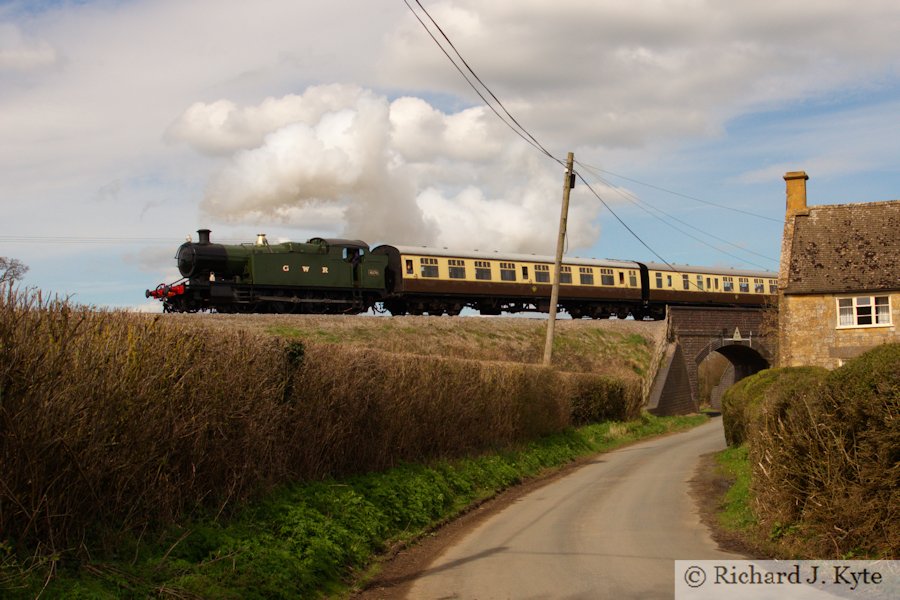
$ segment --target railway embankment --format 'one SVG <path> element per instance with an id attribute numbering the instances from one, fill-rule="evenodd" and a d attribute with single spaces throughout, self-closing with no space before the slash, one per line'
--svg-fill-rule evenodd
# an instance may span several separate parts
<path id="1" fill-rule="evenodd" d="M 233 545 L 217 528 L 274 493 L 291 495 L 290 485 L 312 486 L 314 496 L 294 505 L 299 514 L 319 501 L 326 515 L 291 521 L 254 521 L 255 527 L 291 528 L 289 550 L 326 579 L 348 576 L 347 563 L 322 568 L 319 544 L 343 546 L 361 543 L 329 535 L 330 514 L 359 504 L 352 496 L 322 499 L 350 479 L 410 464 L 431 465 L 486 456 L 475 472 L 498 470 L 507 474 L 488 486 L 453 473 L 423 475 L 427 481 L 448 478 L 474 498 L 528 475 L 530 468 L 570 460 L 572 425 L 607 420 L 631 421 L 640 416 L 641 380 L 647 370 L 659 324 L 626 322 L 568 322 L 560 326 L 553 369 L 537 366 L 544 323 L 519 319 L 272 317 L 208 315 L 143 315 L 99 311 L 27 292 L 6 291 L 0 301 L 0 582 L 6 593 L 32 593 L 47 581 L 53 590 L 62 573 L 88 578 L 85 587 L 137 596 L 170 588 L 228 597 L 186 564 L 228 565 L 240 576 L 242 560 L 257 555 L 266 535 L 247 545 Z M 435 483 L 434 490 L 442 519 L 469 501 Z M 365 556 L 396 535 L 396 529 L 362 519 L 376 530 L 358 550 Z M 498 457 L 553 438 L 550 462 L 514 453 L 507 466 Z M 645 418 L 637 426 L 659 429 L 665 421 Z M 388 496 L 391 479 L 373 486 Z M 410 507 L 399 509 L 393 527 L 405 518 Z M 615 438 L 631 425 L 612 429 Z M 416 494 L 410 504 L 426 502 Z M 584 452 L 595 447 L 578 442 Z"/>
<path id="2" fill-rule="evenodd" d="M 900 521 L 897 514 L 900 496 L 900 344 L 888 344 L 877 347 L 830 372 L 821 368 L 799 367 L 766 370 L 738 382 L 724 395 L 723 418 L 729 448 L 722 458 L 737 483 L 728 494 L 726 521 L 763 555 L 777 558 L 844 559 L 851 558 L 900 559 Z"/>

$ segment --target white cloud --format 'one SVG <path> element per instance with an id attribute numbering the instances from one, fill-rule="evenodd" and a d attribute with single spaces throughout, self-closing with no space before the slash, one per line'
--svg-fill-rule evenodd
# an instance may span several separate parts
<path id="1" fill-rule="evenodd" d="M 628 0 L 547 2 L 541 0 L 482 2 L 475 0 L 452 0 L 426 5 L 465 57 L 472 60 L 478 73 L 514 111 L 520 121 L 554 143 L 572 143 L 611 147 L 628 147 L 687 135 L 698 136 L 719 133 L 725 121 L 745 111 L 764 109 L 814 96 L 845 85 L 875 85 L 887 74 L 896 76 L 896 57 L 900 51 L 900 4 L 886 0 L 866 0 L 850 8 L 840 0 L 721 2 L 711 0 L 632 2 Z M 388 37 L 387 60 L 380 62 L 383 79 L 416 88 L 423 85 L 453 93 L 464 93 L 465 85 L 416 20 L 406 20 Z"/>
<path id="2" fill-rule="evenodd" d="M 57 62 L 58 56 L 53 46 L 46 41 L 23 33 L 20 28 L 13 24 L 0 22 L 0 70 L 27 71 L 50 66 Z"/>
<path id="3" fill-rule="evenodd" d="M 479 107 L 447 115 L 419 98 L 404 97 L 391 102 L 373 92 L 350 86 L 311 87 L 301 95 L 268 100 L 256 106 L 239 107 L 223 101 L 189 109 L 176 123 L 198 123 L 202 126 L 177 127 L 179 136 L 201 151 L 226 149 L 236 139 L 241 139 L 240 148 L 209 184 L 201 207 L 210 217 L 236 222 L 275 220 L 305 227 L 316 224 L 329 231 L 341 224 L 343 234 L 364 239 L 407 243 L 549 252 L 556 238 L 555 228 L 544 227 L 558 212 L 559 182 L 552 164 L 518 144 L 499 144 L 494 117 Z M 574 209 L 570 237 L 573 247 L 589 247 L 599 230 L 593 223 L 597 210 Z M 459 178 L 464 171 L 478 187 Z M 200 111 L 214 117 L 198 117 Z M 222 118 L 223 106 L 229 116 Z"/>

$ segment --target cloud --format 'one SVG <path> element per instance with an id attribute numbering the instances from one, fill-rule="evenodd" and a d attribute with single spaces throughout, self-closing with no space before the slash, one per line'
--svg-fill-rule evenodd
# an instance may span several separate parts
<path id="1" fill-rule="evenodd" d="M 58 59 L 57 53 L 53 46 L 46 41 L 23 33 L 20 28 L 13 24 L 7 23 L 0 23 L 0 70 L 21 71 L 27 71 L 50 66 L 56 63 Z"/>
<path id="2" fill-rule="evenodd" d="M 232 221 L 256 218 L 268 219 L 308 226 L 310 222 L 330 220 L 331 228 L 342 223 L 349 236 L 369 238 L 390 233 L 421 243 L 428 234 L 428 229 L 415 202 L 414 191 L 394 166 L 390 150 L 389 104 L 385 98 L 355 87 L 312 87 L 302 95 L 277 100 L 269 99 L 257 106 L 234 110 L 233 114 L 252 115 L 243 122 L 252 122 L 261 140 L 258 146 L 237 151 L 228 163 L 209 183 L 200 208 L 209 215 Z M 199 139 L 219 139 L 217 127 L 210 125 Z M 231 124 L 226 120 L 220 126 L 227 130 Z"/>
<path id="3" fill-rule="evenodd" d="M 224 101 L 192 106 L 177 120 L 172 133 L 202 153 L 236 149 L 229 162 L 209 181 L 201 208 L 207 215 L 229 222 L 274 220 L 308 228 L 315 225 L 327 231 L 340 227 L 344 235 L 368 240 L 423 245 L 445 245 L 459 248 L 488 247 L 517 251 L 550 251 L 554 246 L 556 228 L 544 226 L 558 216 L 559 177 L 554 176 L 553 164 L 521 144 L 500 144 L 495 117 L 481 107 L 446 114 L 419 98 L 402 97 L 391 102 L 372 91 L 352 86 L 313 86 L 300 95 L 267 99 L 258 105 L 243 107 Z M 573 246 L 588 247 L 596 238 L 598 227 L 592 223 L 598 211 L 576 207 L 570 236 Z"/>
<path id="4" fill-rule="evenodd" d="M 886 0 L 867 0 L 851 11 L 839 0 L 797 0 L 790 2 L 716 2 L 709 0 L 643 2 L 574 0 L 552 4 L 537 0 L 482 2 L 475 0 L 456 0 L 428 4 L 429 11 L 481 76 L 525 126 L 536 131 L 553 145 L 568 143 L 610 148 L 629 148 L 690 136 L 720 135 L 727 120 L 747 111 L 766 110 L 822 94 L 846 85 L 876 86 L 886 76 L 897 77 L 896 57 L 900 51 L 900 4 Z M 388 37 L 384 60 L 379 63 L 381 77 L 398 85 L 465 94 L 466 85 L 414 19 L 404 20 Z"/>

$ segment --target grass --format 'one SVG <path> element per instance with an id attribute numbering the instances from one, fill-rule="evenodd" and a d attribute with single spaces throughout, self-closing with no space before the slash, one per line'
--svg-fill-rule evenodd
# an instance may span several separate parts
<path id="1" fill-rule="evenodd" d="M 546 320 L 517 318 L 462 318 L 409 316 L 384 318 L 313 315 L 169 315 L 173 322 L 214 330 L 238 331 L 316 343 L 347 344 L 355 347 L 394 353 L 490 361 L 511 361 L 538 365 L 542 359 L 546 329 Z M 653 347 L 664 334 L 664 325 L 660 322 L 640 322 L 628 320 L 564 320 L 557 323 L 552 365 L 560 371 L 587 372 L 621 377 L 638 378 L 648 373 Z"/>
<path id="2" fill-rule="evenodd" d="M 163 595 L 185 598 L 290 598 L 341 595 L 358 582 L 378 553 L 395 543 L 413 540 L 475 504 L 517 483 L 565 465 L 579 457 L 610 450 L 639 439 L 692 427 L 707 420 L 702 416 L 660 418 L 647 415 L 626 423 L 601 423 L 567 431 L 472 458 L 434 461 L 426 465 L 406 464 L 383 472 L 283 486 L 259 502 L 249 504 L 225 522 L 212 516 L 172 527 L 152 541 L 133 537 L 119 545 L 117 553 L 96 557 L 79 568 L 61 566 L 44 593 L 49 597 L 86 598 L 140 598 Z M 31 597 L 45 583 L 41 572 L 17 581 L 26 587 L 4 591 L 10 597 Z"/>
<path id="3" fill-rule="evenodd" d="M 757 520 L 752 510 L 750 489 L 751 471 L 748 455 L 749 450 L 746 444 L 738 447 L 731 447 L 716 455 L 716 459 L 724 476 L 732 482 L 723 499 L 723 504 L 719 516 L 721 525 L 728 530 L 750 536 L 757 524 Z"/>

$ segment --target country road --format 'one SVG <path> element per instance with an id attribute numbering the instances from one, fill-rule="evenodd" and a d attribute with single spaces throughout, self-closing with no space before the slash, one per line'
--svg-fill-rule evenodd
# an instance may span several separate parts
<path id="1" fill-rule="evenodd" d="M 700 456 L 725 447 L 720 417 L 704 425 L 687 432 L 650 440 L 602 455 L 576 471 L 525 496 L 477 526 L 426 568 L 414 582 L 406 598 L 417 600 L 448 599 L 476 600 L 526 599 L 639 599 L 674 598 L 674 559 L 744 558 L 718 549 L 700 520 L 688 487 Z"/>

